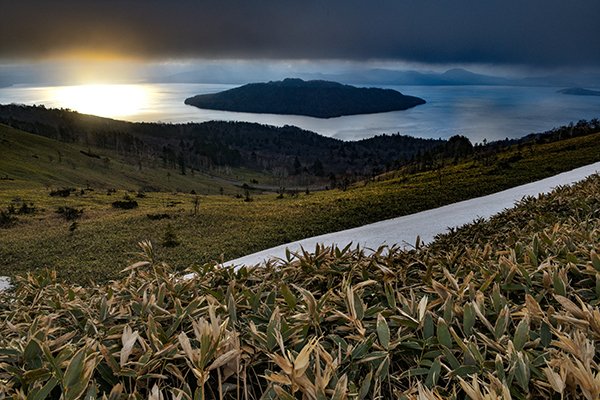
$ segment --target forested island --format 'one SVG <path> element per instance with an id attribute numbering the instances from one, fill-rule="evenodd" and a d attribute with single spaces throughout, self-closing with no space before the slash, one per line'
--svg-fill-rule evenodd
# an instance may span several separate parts
<path id="1" fill-rule="evenodd" d="M 307 81 L 289 78 L 282 81 L 271 81 L 267 83 L 253 83 L 232 89 L 212 94 L 197 95 L 186 99 L 184 103 L 201 108 L 225 111 L 259 113 L 303 115 L 320 118 L 329 118 L 349 115 L 364 114 L 404 110 L 425 103 L 423 99 L 417 97 L 404 95 L 396 90 L 376 88 L 361 88 L 329 81 L 315 80 Z"/>

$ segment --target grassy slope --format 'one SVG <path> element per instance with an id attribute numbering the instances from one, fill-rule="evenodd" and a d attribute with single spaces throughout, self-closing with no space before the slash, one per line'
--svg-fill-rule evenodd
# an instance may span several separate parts
<path id="1" fill-rule="evenodd" d="M 20 216 L 18 224 L 8 229 L 0 229 L 0 275 L 12 275 L 47 266 L 58 269 L 60 278 L 83 283 L 93 278 L 101 281 L 117 277 L 120 270 L 131 258 L 131 253 L 139 240 L 150 239 L 160 250 L 160 254 L 180 269 L 212 260 L 230 259 L 301 238 L 331 232 L 439 206 L 453 202 L 494 192 L 600 160 L 600 134 L 587 136 L 538 146 L 522 151 L 523 159 L 509 164 L 497 163 L 488 166 L 476 165 L 472 161 L 444 168 L 440 174 L 436 171 L 414 174 L 402 173 L 390 174 L 379 182 L 358 185 L 344 192 L 336 190 L 276 199 L 274 195 L 255 196 L 251 203 L 229 196 L 201 196 L 199 215 L 192 215 L 194 195 L 173 192 L 147 193 L 147 198 L 135 199 L 141 204 L 138 209 L 127 211 L 113 209 L 109 204 L 125 195 L 123 189 L 109 197 L 103 190 L 65 198 L 49 197 L 46 189 L 38 188 L 26 189 L 22 181 L 0 181 L 0 208 L 4 209 L 17 198 L 34 203 L 41 211 L 31 216 Z M 84 213 L 75 232 L 69 233 L 69 224 L 54 211 L 64 205 L 83 209 Z M 169 225 L 181 243 L 177 248 L 164 248 L 161 244 Z M 148 214 L 167 213 L 171 218 L 157 221 L 148 219 Z M 510 158 L 515 154 L 503 154 L 502 158 Z"/>
<path id="2" fill-rule="evenodd" d="M 15 181 L 1 181 L 3 191 L 26 188 L 61 187 L 83 187 L 87 184 L 94 188 L 126 188 L 134 191 L 144 187 L 152 187 L 167 191 L 179 189 L 188 192 L 194 189 L 197 193 L 217 194 L 222 185 L 227 192 L 234 192 L 235 188 L 225 182 L 216 182 L 209 177 L 197 173 L 193 176 L 189 173 L 184 176 L 172 170 L 164 169 L 156 165 L 149 166 L 143 165 L 141 170 L 134 166 L 121 161 L 119 156 L 104 150 L 98 150 L 61 142 L 11 128 L 0 124 L 0 178 L 7 176 Z M 100 155 L 102 159 L 86 156 L 80 152 L 90 152 Z M 106 163 L 103 159 L 107 157 L 110 161 Z"/>
<path id="3" fill-rule="evenodd" d="M 322 249 L 276 268 L 243 269 L 238 272 L 209 265 L 194 270 L 198 275 L 192 280 L 174 279 L 170 268 L 157 262 L 146 248 L 146 265 L 139 266 L 125 279 L 108 286 L 80 287 L 54 284 L 55 278 L 45 273 L 22 280 L 10 301 L 0 301 L 0 391 L 33 395 L 42 386 L 57 399 L 60 392 L 101 394 L 112 392 L 111 398 L 147 398 L 151 390 L 192 400 L 195 391 L 204 389 L 206 399 L 311 398 L 364 398 L 448 399 L 597 399 L 600 394 L 600 349 L 594 344 L 600 336 L 600 258 L 597 253 L 600 236 L 600 176 L 595 176 L 576 186 L 560 189 L 539 199 L 529 199 L 486 222 L 475 223 L 439 238 L 430 246 L 406 252 L 395 250 L 368 255 L 352 250 Z M 76 375 L 79 379 L 61 378 Z"/>

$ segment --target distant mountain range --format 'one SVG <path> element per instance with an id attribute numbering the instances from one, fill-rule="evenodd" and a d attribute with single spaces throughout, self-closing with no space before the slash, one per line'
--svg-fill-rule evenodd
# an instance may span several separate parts
<path id="1" fill-rule="evenodd" d="M 357 85 L 417 85 L 434 86 L 445 85 L 452 86 L 457 85 L 528 86 L 564 87 L 595 86 L 600 85 L 600 73 L 582 73 L 575 75 L 563 75 L 559 74 L 518 78 L 503 77 L 476 73 L 460 68 L 454 68 L 441 73 L 410 70 L 371 69 L 333 73 L 321 73 L 299 72 L 294 74 L 288 73 L 288 76 L 292 75 L 307 80 L 325 80 Z M 167 76 L 153 78 L 153 80 L 168 83 L 242 83 L 250 81 L 271 80 L 284 78 L 279 76 L 274 76 L 254 70 L 250 71 L 237 71 L 231 68 L 223 68 L 212 66 L 207 66 L 197 70 L 179 73 Z M 252 76 L 244 81 L 243 76 Z"/>
<path id="2" fill-rule="evenodd" d="M 494 85 L 507 85 L 511 83 L 510 79 L 505 78 L 479 74 L 462 69 L 451 69 L 443 73 L 429 72 L 421 72 L 410 70 L 406 71 L 402 71 L 382 69 L 373 69 L 362 72 L 352 72 L 336 74 L 325 74 L 319 73 L 307 75 L 312 79 L 333 79 L 344 82 L 353 83 L 360 83 L 358 82 L 386 85 Z"/>
<path id="3" fill-rule="evenodd" d="M 438 72 L 422 70 L 407 70 L 376 68 L 344 67 L 334 68 L 329 66 L 324 69 L 316 67 L 283 67 L 279 64 L 219 62 L 221 63 L 196 63 L 187 67 L 144 66 L 135 71 L 135 78 L 120 77 L 119 83 L 143 82 L 148 83 L 198 83 L 221 84 L 241 84 L 273 80 L 280 80 L 291 76 L 307 80 L 323 80 L 340 82 L 345 84 L 378 86 L 385 85 L 494 85 L 563 87 L 564 88 L 578 87 L 591 88 L 600 88 L 600 72 L 562 72 L 521 78 L 477 73 L 461 68 L 450 69 L 444 72 Z M 81 83 L 73 80 L 72 70 L 61 64 L 41 63 L 0 65 L 0 85 L 7 86 L 18 84 L 41 85 L 67 85 Z"/>
<path id="4" fill-rule="evenodd" d="M 563 89 L 558 91 L 559 93 L 571 95 L 588 96 L 600 96 L 600 91 L 590 90 L 582 88 L 577 87 L 575 88 L 571 88 Z"/>
<path id="5" fill-rule="evenodd" d="M 411 70 L 406 71 L 382 69 L 372 69 L 361 72 L 352 72 L 336 74 L 305 74 L 305 78 L 316 79 L 329 79 L 351 84 L 364 83 L 383 85 L 429 85 L 433 86 L 442 85 L 454 86 L 465 85 L 512 86 L 586 86 L 593 82 L 600 83 L 600 74 L 580 74 L 576 78 L 560 75 L 551 75 L 540 77 L 512 78 L 494 76 L 476 73 L 460 68 L 453 68 L 442 73 L 432 72 L 422 72 Z M 589 84 L 579 84 L 577 82 L 584 82 Z"/>
<path id="6" fill-rule="evenodd" d="M 364 114 L 404 110 L 425 103 L 423 99 L 417 97 L 404 95 L 396 90 L 375 88 L 360 88 L 335 82 L 320 80 L 305 81 L 301 79 L 293 79 L 289 78 L 282 81 L 273 81 L 266 83 L 253 83 L 232 89 L 216 93 L 199 95 L 185 99 L 185 103 L 199 108 L 238 112 L 303 115 L 321 118 L 328 118 L 349 115 Z"/>

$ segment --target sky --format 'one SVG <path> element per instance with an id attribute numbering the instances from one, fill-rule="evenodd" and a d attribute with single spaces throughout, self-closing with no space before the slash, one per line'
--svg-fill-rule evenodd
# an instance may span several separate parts
<path id="1" fill-rule="evenodd" d="M 19 64 L 77 62 L 145 63 L 167 65 L 199 60 L 285 61 L 299 64 L 334 60 L 340 63 L 411 65 L 435 67 L 450 65 L 475 65 L 529 70 L 600 69 L 600 1 L 596 0 L 333 0 L 143 0 L 52 0 L 0 0 L 2 19 L 0 26 L 0 64 Z"/>

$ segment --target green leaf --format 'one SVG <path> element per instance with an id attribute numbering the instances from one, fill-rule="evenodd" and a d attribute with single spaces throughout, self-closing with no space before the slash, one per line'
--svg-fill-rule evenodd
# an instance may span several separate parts
<path id="1" fill-rule="evenodd" d="M 100 375 L 103 381 L 112 386 L 113 386 L 118 383 L 118 378 L 116 377 L 111 369 L 106 362 L 101 362 L 96 368 L 96 369 Z"/>
<path id="2" fill-rule="evenodd" d="M 380 365 L 377 370 L 375 374 L 378 381 L 382 382 L 388 379 L 389 374 L 390 358 L 386 357 Z"/>
<path id="3" fill-rule="evenodd" d="M 362 382 L 360 388 L 358 392 L 358 399 L 361 400 L 366 398 L 369 392 L 371 384 L 372 376 L 373 374 L 371 370 L 365 377 Z"/>
<path id="4" fill-rule="evenodd" d="M 506 304 L 506 302 L 500 292 L 500 287 L 498 284 L 494 284 L 491 297 L 495 312 L 499 313 Z"/>
<path id="5" fill-rule="evenodd" d="M 467 344 L 467 348 L 470 355 L 473 359 L 475 361 L 479 364 L 477 365 L 483 365 L 485 361 L 484 357 L 481 353 L 479 347 L 476 343 L 471 342 Z"/>
<path id="6" fill-rule="evenodd" d="M 541 322 L 540 333 L 540 339 L 541 343 L 545 348 L 549 346 L 552 340 L 552 336 L 551 327 L 544 321 Z"/>
<path id="7" fill-rule="evenodd" d="M 39 380 L 44 381 L 50 377 L 51 373 L 47 368 L 37 368 L 39 369 L 30 370 L 23 373 L 23 380 L 28 383 L 34 383 L 34 382 Z"/>
<path id="8" fill-rule="evenodd" d="M 471 303 L 467 303 L 464 307 L 463 316 L 463 330 L 466 336 L 470 336 L 473 332 L 473 328 L 476 320 L 476 314 Z"/>
<path id="9" fill-rule="evenodd" d="M 527 358 L 523 356 L 523 353 L 519 352 L 517 355 L 515 375 L 518 384 L 528 393 L 529 391 L 530 371 Z"/>
<path id="10" fill-rule="evenodd" d="M 432 315 L 428 310 L 425 314 L 423 325 L 423 333 L 424 339 L 428 339 L 434 336 L 435 332 L 435 327 Z"/>
<path id="11" fill-rule="evenodd" d="M 365 356 L 365 355 L 371 347 L 375 339 L 374 336 L 370 336 L 370 337 L 363 341 L 354 348 L 351 354 L 351 359 L 354 360 L 359 360 Z"/>
<path id="12" fill-rule="evenodd" d="M 437 357 L 431 366 L 425 381 L 425 386 L 429 387 L 427 388 L 432 388 L 437 385 L 438 380 L 441 373 L 441 357 Z"/>
<path id="13" fill-rule="evenodd" d="M 356 315 L 357 319 L 362 321 L 364 317 L 364 312 L 365 306 L 362 300 L 359 296 L 355 294 L 353 297 L 354 305 L 354 307 L 356 311 Z"/>
<path id="14" fill-rule="evenodd" d="M 532 245 L 532 255 L 534 256 L 534 260 L 532 260 L 533 264 L 532 265 L 537 268 L 538 266 L 538 261 L 540 253 L 540 243 L 539 238 L 537 234 L 534 234 Z"/>
<path id="15" fill-rule="evenodd" d="M 394 290 L 391 284 L 392 283 L 386 282 L 384 287 L 387 303 L 390 308 L 395 309 L 397 304 L 396 303 L 395 291 Z"/>
<path id="16" fill-rule="evenodd" d="M 513 340 L 514 348 L 518 351 L 522 350 L 524 346 L 529 340 L 529 322 L 528 318 L 523 318 L 519 323 L 516 329 L 515 334 Z"/>
<path id="17" fill-rule="evenodd" d="M 417 368 L 413 368 L 408 370 L 404 372 L 400 375 L 400 379 L 411 378 L 413 377 L 426 375 L 428 374 L 430 369 L 428 368 L 423 368 L 419 367 Z"/>
<path id="18" fill-rule="evenodd" d="M 463 378 L 465 378 L 471 375 L 478 373 L 480 369 L 476 366 L 472 365 L 463 365 L 450 372 L 453 377 L 457 376 Z"/>
<path id="19" fill-rule="evenodd" d="M 277 338 L 275 332 L 280 330 L 280 322 L 278 309 L 276 309 L 271 318 L 268 324 L 266 332 L 267 347 L 269 351 L 273 350 L 277 344 Z"/>
<path id="20" fill-rule="evenodd" d="M 504 306 L 497 318 L 496 323 L 494 327 L 494 336 L 496 340 L 500 339 L 504 334 L 508 325 L 510 312 L 507 306 Z"/>
<path id="21" fill-rule="evenodd" d="M 86 400 L 91 400 L 96 399 L 98 398 L 98 394 L 96 385 L 95 384 L 91 384 L 84 398 Z"/>
<path id="22" fill-rule="evenodd" d="M 451 369 L 456 369 L 460 367 L 460 363 L 456 357 L 454 355 L 450 349 L 444 349 L 442 351 L 446 361 L 450 364 Z"/>
<path id="23" fill-rule="evenodd" d="M 52 355 L 51 351 L 48 347 L 47 343 L 43 342 L 45 343 L 41 343 L 42 349 L 44 353 L 46 360 L 49 362 L 52 369 L 54 373 L 54 376 L 58 378 L 59 381 L 62 381 L 63 377 L 63 372 L 61 368 L 60 367 L 60 361 L 56 360 Z M 63 351 L 63 352 L 67 350 L 66 347 Z"/>
<path id="24" fill-rule="evenodd" d="M 48 398 L 51 392 L 59 383 L 57 379 L 52 376 L 45 384 L 43 387 L 28 394 L 27 400 L 43 400 Z"/>
<path id="25" fill-rule="evenodd" d="M 567 297 L 566 296 L 566 284 L 563 280 L 558 271 L 554 271 L 553 282 L 553 287 L 556 294 Z"/>
<path id="26" fill-rule="evenodd" d="M 443 318 L 439 317 L 437 325 L 437 335 L 438 343 L 448 348 L 452 348 L 452 337 L 449 330 L 448 326 L 446 322 Z"/>
<path id="27" fill-rule="evenodd" d="M 374 351 L 372 352 L 367 354 L 356 363 L 375 362 L 377 362 L 373 365 L 378 365 L 378 360 L 384 359 L 390 355 L 387 351 Z"/>
<path id="28" fill-rule="evenodd" d="M 382 346 L 385 350 L 389 350 L 390 336 L 390 331 L 387 322 L 384 317 L 380 313 L 377 316 L 377 328 L 376 326 L 379 341 Z"/>
<path id="29" fill-rule="evenodd" d="M 81 349 L 76 352 L 69 363 L 64 375 L 63 385 L 65 389 L 76 385 L 83 375 L 86 347 L 82 347 Z"/>
<path id="30" fill-rule="evenodd" d="M 452 296 L 449 296 L 444 304 L 444 315 L 443 317 L 445 321 L 449 324 L 453 323 L 452 322 L 453 316 L 454 301 Z"/>
<path id="31" fill-rule="evenodd" d="M 592 263 L 592 265 L 596 271 L 600 272 L 600 255 L 599 257 L 595 250 L 591 250 L 590 254 L 590 258 Z"/>
<path id="32" fill-rule="evenodd" d="M 292 293 L 287 285 L 283 284 L 282 284 L 280 289 L 283 297 L 287 304 L 290 309 L 294 309 L 295 308 L 297 303 L 297 299 L 293 293 Z"/>
<path id="33" fill-rule="evenodd" d="M 497 377 L 501 382 L 505 380 L 506 376 L 505 375 L 505 369 L 501 356 L 497 353 L 495 360 L 495 370 L 496 368 Z"/>
<path id="34" fill-rule="evenodd" d="M 25 363 L 29 368 L 33 369 L 42 368 L 42 355 L 43 351 L 39 343 L 36 338 L 31 337 L 24 350 L 23 354 L 23 358 Z"/>

